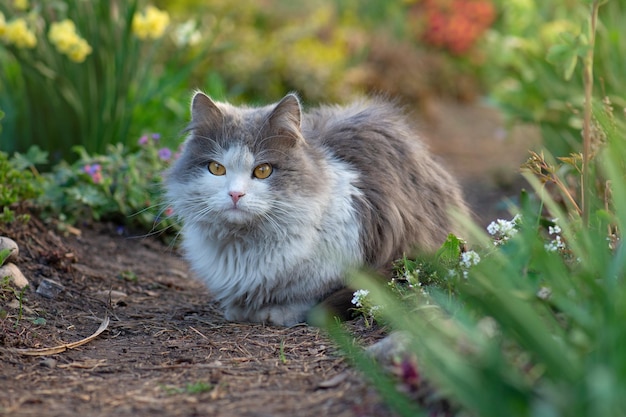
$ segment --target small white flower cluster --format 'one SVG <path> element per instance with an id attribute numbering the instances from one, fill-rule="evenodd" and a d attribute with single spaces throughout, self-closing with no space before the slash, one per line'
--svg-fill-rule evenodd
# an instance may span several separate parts
<path id="1" fill-rule="evenodd" d="M 460 266 L 465 269 L 469 269 L 471 266 L 476 265 L 480 262 L 481 258 L 480 258 L 479 254 L 472 250 L 471 250 L 461 253 Z"/>
<path id="2" fill-rule="evenodd" d="M 461 253 L 461 257 L 459 262 L 459 266 L 462 272 L 464 278 L 467 279 L 468 277 L 468 271 L 472 266 L 476 265 L 480 262 L 481 258 L 480 258 L 479 254 L 472 250 L 470 250 L 465 252 Z"/>
<path id="3" fill-rule="evenodd" d="M 356 307 L 364 307 L 364 302 L 366 298 L 369 294 L 369 290 L 359 289 L 353 293 L 353 297 L 351 301 Z"/>
<path id="4" fill-rule="evenodd" d="M 551 289 L 548 287 L 542 286 L 538 291 L 536 295 L 537 295 L 537 297 L 543 300 L 548 300 L 550 297 L 552 293 Z"/>
<path id="5" fill-rule="evenodd" d="M 364 315 L 372 317 L 376 314 L 381 310 L 381 306 L 372 304 L 371 300 L 369 300 L 369 290 L 359 289 L 353 293 L 353 297 L 351 301 L 356 307 L 362 309 L 361 311 Z"/>
<path id="6" fill-rule="evenodd" d="M 554 238 L 550 242 L 545 244 L 544 247 L 548 252 L 556 252 L 565 249 L 565 244 L 562 240 L 561 235 L 561 229 L 556 223 L 557 219 L 551 220 L 556 224 L 553 226 L 549 226 L 548 231 L 550 236 L 554 235 Z"/>
<path id="7" fill-rule="evenodd" d="M 499 219 L 490 223 L 487 228 L 489 234 L 494 237 L 494 243 L 497 247 L 497 245 L 501 245 L 505 243 L 510 239 L 517 234 L 518 230 L 517 227 L 521 221 L 521 217 L 518 213 L 512 220 L 507 220 Z"/>
<path id="8" fill-rule="evenodd" d="M 374 318 L 382 309 L 382 307 L 378 305 L 373 304 L 369 298 L 370 290 L 356 290 L 352 295 L 352 302 L 360 311 L 365 317 L 365 318 L 367 324 L 368 317 Z"/>

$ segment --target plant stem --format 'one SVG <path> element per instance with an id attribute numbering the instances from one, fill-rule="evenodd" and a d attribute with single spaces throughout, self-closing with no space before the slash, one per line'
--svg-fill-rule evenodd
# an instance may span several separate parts
<path id="1" fill-rule="evenodd" d="M 584 108 L 583 131 L 583 158 L 581 187 L 582 213 L 583 223 L 585 227 L 589 224 L 589 207 L 592 189 L 591 183 L 591 176 L 589 164 L 591 157 L 591 130 L 592 108 L 593 78 L 593 63 L 595 39 L 598 11 L 602 0 L 594 0 L 591 9 L 591 14 L 589 36 L 589 47 L 584 58 L 583 73 L 584 91 L 585 97 Z"/>

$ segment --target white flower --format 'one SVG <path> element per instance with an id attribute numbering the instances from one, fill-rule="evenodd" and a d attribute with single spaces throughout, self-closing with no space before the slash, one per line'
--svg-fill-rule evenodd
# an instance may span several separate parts
<path id="1" fill-rule="evenodd" d="M 538 291 L 536 295 L 537 295 L 537 297 L 543 300 L 547 300 L 551 295 L 552 292 L 550 288 L 546 287 L 541 287 Z"/>
<path id="2" fill-rule="evenodd" d="M 554 239 L 550 242 L 544 245 L 544 248 L 549 252 L 555 252 L 559 250 L 565 249 L 565 245 L 563 241 L 561 240 L 561 236 L 556 234 L 555 239 Z"/>
<path id="3" fill-rule="evenodd" d="M 353 293 L 352 304 L 353 304 L 358 307 L 363 307 L 363 302 L 365 298 L 369 295 L 369 290 L 365 290 L 361 289 L 362 290 L 358 290 Z"/>
<path id="4" fill-rule="evenodd" d="M 172 34 L 175 44 L 179 47 L 192 46 L 196 45 L 200 43 L 202 39 L 202 35 L 198 29 L 196 22 L 192 20 L 187 21 L 178 25 Z"/>
<path id="5" fill-rule="evenodd" d="M 480 262 L 481 259 L 479 255 L 475 251 L 471 250 L 469 251 L 463 252 L 461 255 L 460 265 L 462 268 L 469 269 L 471 266 L 476 265 Z"/>
<path id="6" fill-rule="evenodd" d="M 554 235 L 556 235 L 560 234 L 562 230 L 561 229 L 558 225 L 554 225 L 556 226 L 549 226 L 548 230 L 550 235 L 556 234 Z"/>
<path id="7" fill-rule="evenodd" d="M 499 245 L 505 242 L 517 234 L 517 227 L 521 221 L 521 217 L 518 213 L 511 221 L 507 220 L 499 219 L 490 223 L 487 227 L 488 233 L 496 238 L 495 245 Z"/>

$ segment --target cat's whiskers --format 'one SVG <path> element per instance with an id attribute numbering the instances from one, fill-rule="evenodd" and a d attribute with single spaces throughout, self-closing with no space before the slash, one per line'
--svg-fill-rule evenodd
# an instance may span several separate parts
<path id="1" fill-rule="evenodd" d="M 196 223 L 206 222 L 208 217 L 210 214 L 218 212 L 218 210 L 208 204 L 202 204 L 202 209 L 195 211 L 189 219 L 193 222 Z M 198 203 L 203 203 L 203 201 L 198 201 Z M 198 205 L 194 207 L 198 208 Z"/>
<path id="2" fill-rule="evenodd" d="M 192 105 L 192 120 L 185 148 L 167 176 L 168 197 L 179 221 L 184 221 L 182 247 L 196 274 L 205 281 L 213 297 L 224 309 L 227 320 L 267 321 L 277 324 L 290 325 L 302 320 L 310 307 L 343 284 L 348 267 L 366 265 L 373 268 L 389 265 L 394 258 L 415 246 L 424 251 L 434 250 L 454 226 L 445 209 L 465 207 L 456 182 L 436 163 L 420 141 L 409 120 L 397 106 L 382 100 L 360 101 L 344 107 L 323 106 L 311 113 L 303 113 L 296 96 L 290 95 L 275 105 L 256 108 L 214 102 L 203 93 L 195 93 Z M 275 167 L 266 178 L 255 177 L 254 170 L 264 162 Z M 211 160 L 224 165 L 225 172 L 212 176 L 207 169 Z"/>

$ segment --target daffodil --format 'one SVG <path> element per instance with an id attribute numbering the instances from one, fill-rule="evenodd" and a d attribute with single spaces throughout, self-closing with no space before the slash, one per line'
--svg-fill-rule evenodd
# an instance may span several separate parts
<path id="1" fill-rule="evenodd" d="M 91 47 L 84 39 L 80 38 L 73 44 L 73 46 L 67 54 L 70 59 L 75 62 L 80 63 L 84 61 L 88 55 L 93 51 Z"/>
<path id="2" fill-rule="evenodd" d="M 5 43 L 14 45 L 18 48 L 33 48 L 37 45 L 37 40 L 34 32 L 30 30 L 26 22 L 23 18 L 18 18 L 5 24 L 0 20 L 0 26 L 4 25 L 3 29 L 0 29 L 0 33 Z"/>
<path id="3" fill-rule="evenodd" d="M 67 19 L 60 22 L 53 22 L 50 27 L 48 36 L 50 40 L 55 46 L 59 52 L 66 54 L 71 50 L 72 46 L 76 41 L 77 37 L 75 25 L 71 20 Z"/>
<path id="4" fill-rule="evenodd" d="M 81 38 L 76 31 L 76 27 L 73 21 L 66 19 L 60 22 L 55 22 L 51 24 L 48 36 L 52 44 L 54 44 L 58 51 L 67 55 L 70 60 L 78 63 L 83 62 L 92 51 L 92 49 L 85 39 Z"/>
<path id="5" fill-rule="evenodd" d="M 160 10 L 152 5 L 148 5 L 143 13 L 135 13 L 132 23 L 132 30 L 137 37 L 141 39 L 157 39 L 163 36 L 164 33 L 169 24 L 170 20 L 169 14 L 165 11 Z"/>

